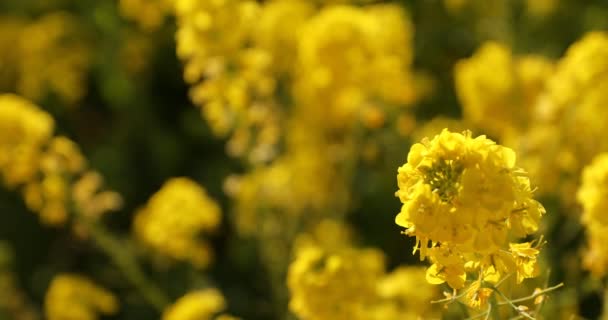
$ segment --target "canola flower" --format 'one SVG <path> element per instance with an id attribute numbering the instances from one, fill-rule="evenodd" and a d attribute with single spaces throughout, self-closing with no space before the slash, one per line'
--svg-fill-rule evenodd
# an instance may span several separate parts
<path id="1" fill-rule="evenodd" d="M 521 157 L 521 164 L 529 170 L 530 176 L 540 183 L 539 188 L 540 194 L 557 194 L 564 205 L 573 208 L 575 203 L 575 195 L 582 169 L 599 153 L 608 151 L 608 145 L 604 139 L 589 139 L 589 137 L 602 137 L 606 129 L 605 119 L 608 115 L 608 109 L 604 108 L 607 100 L 605 78 L 606 65 L 602 62 L 608 53 L 608 37 L 606 32 L 589 32 L 568 48 L 565 55 L 554 64 L 553 71 L 539 73 L 540 69 L 527 65 L 528 74 L 535 74 L 539 76 L 537 83 L 545 76 L 544 84 L 540 87 L 534 103 L 529 106 L 533 112 L 528 118 L 527 129 L 516 132 L 513 139 L 504 139 L 503 143 L 514 147 Z M 514 96 L 526 96 L 525 90 L 519 89 L 510 94 Z M 509 126 L 522 126 L 515 123 L 526 123 L 516 119 L 511 119 Z M 578 132 L 574 136 L 571 132 Z"/>
<path id="2" fill-rule="evenodd" d="M 512 139 L 530 126 L 538 116 L 535 108 L 546 85 L 547 78 L 551 75 L 553 68 L 552 62 L 543 57 L 534 55 L 514 56 L 508 47 L 502 44 L 494 42 L 487 42 L 476 51 L 471 58 L 461 60 L 456 64 L 454 72 L 456 91 L 463 107 L 463 118 L 476 127 L 505 143 Z"/>
<path id="3" fill-rule="evenodd" d="M 195 104 L 201 106 L 201 111 L 216 135 L 225 137 L 232 133 L 232 138 L 229 142 L 228 152 L 234 156 L 243 156 L 252 153 L 253 162 L 264 162 L 276 155 L 275 147 L 279 138 L 279 126 L 274 97 L 276 81 L 271 74 L 272 58 L 267 50 L 246 45 L 252 38 L 252 32 L 255 28 L 260 8 L 256 1 L 207 1 L 203 2 L 180 0 L 175 3 L 178 30 L 176 36 L 178 57 L 185 62 L 184 80 L 192 86 L 190 96 Z"/>
<path id="4" fill-rule="evenodd" d="M 25 203 L 29 209 L 39 214 L 43 223 L 56 226 L 65 224 L 70 216 L 69 208 L 72 201 L 93 219 L 106 212 L 118 209 L 121 204 L 120 196 L 114 192 L 99 190 L 100 184 L 85 197 L 72 197 L 72 193 L 81 193 L 79 179 L 86 169 L 86 160 L 75 143 L 66 137 L 53 135 L 55 123 L 51 116 L 26 99 L 12 94 L 0 95 L 0 173 L 3 182 L 9 189 L 19 189 L 23 195 Z"/>
<path id="5" fill-rule="evenodd" d="M 209 289 L 204 289 L 191 292 L 181 297 L 172 305 L 167 308 L 163 313 L 162 320 L 191 320 L 232 319 L 227 315 L 222 315 L 216 318 L 215 316 L 224 309 L 226 308 L 226 302 L 222 294 L 217 289 L 211 288 Z"/>
<path id="6" fill-rule="evenodd" d="M 191 86 L 190 95 L 194 104 L 199 105 L 216 136 L 229 136 L 227 147 L 228 154 L 247 159 L 254 164 L 265 163 L 277 157 L 282 133 L 289 130 L 281 124 L 294 120 L 326 124 L 325 130 L 345 131 L 360 121 L 370 128 L 382 127 L 388 109 L 413 103 L 418 95 L 411 70 L 412 56 L 411 44 L 413 28 L 401 7 L 394 5 L 367 5 L 360 7 L 345 4 L 335 5 L 314 5 L 311 1 L 291 0 L 277 0 L 260 3 L 252 1 L 213 1 L 201 3 L 181 0 L 176 2 L 177 29 L 177 55 L 184 61 L 184 78 Z"/>
<path id="7" fill-rule="evenodd" d="M 375 249 L 349 250 L 336 254 L 325 252 L 322 248 L 313 246 L 299 250 L 294 261 L 289 268 L 287 283 L 291 292 L 290 309 L 301 318 L 314 320 L 333 319 L 365 319 L 364 303 L 373 299 L 374 289 L 384 270 L 384 258 L 381 252 Z"/>
<path id="8" fill-rule="evenodd" d="M 112 293 L 101 287 L 84 277 L 71 274 L 61 274 L 54 277 L 46 293 L 44 302 L 46 319 L 53 320 L 64 320 L 73 319 L 92 320 L 99 319 L 99 314 L 108 315 L 115 314 L 118 310 L 119 304 L 117 299 Z"/>
<path id="9" fill-rule="evenodd" d="M 200 237 L 216 230 L 220 223 L 221 215 L 220 209 L 216 202 L 208 196 L 205 189 L 190 179 L 182 177 L 169 179 L 148 201 L 146 205 L 137 212 L 134 222 L 134 233 L 141 242 L 162 256 L 181 261 L 188 261 L 198 268 L 206 267 L 212 261 L 213 253 L 211 248 L 207 241 Z"/>
<path id="10" fill-rule="evenodd" d="M 569 190 L 574 189 L 583 167 L 590 162 L 599 153 L 608 151 L 608 143 L 603 139 L 589 139 L 589 137 L 602 137 L 606 129 L 606 124 L 604 120 L 608 115 L 608 111 L 604 106 L 608 98 L 604 79 L 608 64 L 603 63 L 603 58 L 608 56 L 608 33 L 602 32 L 590 32 L 568 48 L 564 57 L 558 62 L 554 76 L 550 79 L 545 110 L 549 124 L 557 128 L 561 133 L 559 137 L 561 147 L 560 152 L 559 170 L 567 176 L 566 183 L 571 181 Z M 576 129 L 577 135 L 566 134 Z"/>
<path id="11" fill-rule="evenodd" d="M 378 103 L 382 105 L 408 105 L 416 99 L 410 67 L 412 58 L 411 47 L 413 28 L 402 9 L 393 5 L 373 5 L 360 8 L 352 6 L 338 5 L 325 7 L 302 28 L 302 37 L 298 43 L 297 70 L 297 77 L 294 82 L 294 95 L 300 107 L 309 110 L 300 114 L 302 118 L 308 117 L 319 123 L 326 123 L 329 129 L 343 129 L 356 122 L 357 118 L 364 108 Z"/>
<path id="12" fill-rule="evenodd" d="M 586 228 L 589 248 L 585 251 L 583 262 L 584 266 L 589 270 L 597 277 L 603 277 L 606 273 L 608 265 L 608 251 L 604 244 L 607 239 L 608 223 L 605 214 L 608 204 L 607 198 L 608 194 L 608 153 L 602 153 L 594 158 L 591 164 L 585 167 L 582 174 L 582 182 L 576 195 L 578 201 L 583 209 L 583 213 L 581 217 L 581 222 Z"/>
<path id="13" fill-rule="evenodd" d="M 91 54 L 89 45 L 85 40 L 79 26 L 79 22 L 76 18 L 65 12 L 58 11 L 49 13 L 35 20 L 29 21 L 4 16 L 0 25 L 0 47 L 3 51 L 0 55 L 0 74 L 4 75 L 0 83 L 0 89 L 17 93 L 35 101 L 39 101 L 51 95 L 55 95 L 68 105 L 73 105 L 86 94 L 86 77 L 91 64 Z"/>
<path id="14" fill-rule="evenodd" d="M 398 189 L 396 194 L 404 205 L 396 218 L 396 223 L 406 229 L 405 234 L 417 238 L 414 252 L 419 251 L 421 260 L 428 259 L 431 264 L 426 273 L 427 282 L 434 284 L 446 283 L 455 290 L 464 288 L 469 275 L 474 274 L 473 283 L 468 292 L 477 292 L 466 302 L 473 306 L 485 305 L 489 292 L 480 287 L 481 281 L 495 283 L 510 274 L 515 274 L 518 283 L 538 274 L 537 256 L 540 250 L 530 242 L 519 243 L 514 240 L 536 232 L 541 217 L 545 212 L 543 206 L 532 198 L 532 190 L 526 172 L 516 166 L 516 156 L 513 150 L 499 145 L 484 136 L 472 137 L 470 132 L 454 133 L 444 129 L 440 134 L 413 145 L 408 155 L 407 163 L 398 169 Z"/>
<path id="15" fill-rule="evenodd" d="M 570 46 L 562 58 L 554 62 L 534 55 L 514 56 L 506 46 L 495 43 L 486 43 L 471 58 L 460 61 L 455 68 L 456 90 L 463 107 L 463 114 L 466 121 L 515 149 L 520 157 L 520 164 L 528 170 L 532 178 L 539 183 L 539 194 L 556 194 L 566 206 L 573 207 L 575 194 L 582 169 L 597 154 L 608 150 L 608 145 L 604 139 L 591 139 L 587 138 L 603 136 L 606 126 L 606 87 L 604 77 L 606 66 L 603 62 L 608 52 L 608 37 L 605 32 L 594 31 L 587 34 Z M 576 135 L 568 134 L 575 131 Z"/>
<path id="16" fill-rule="evenodd" d="M 384 275 L 378 282 L 376 288 L 376 293 L 380 300 L 371 307 L 369 313 L 371 319 L 382 320 L 396 320 L 400 319 L 407 320 L 428 319 L 433 319 L 438 317 L 438 313 L 429 302 L 437 297 L 438 291 L 436 287 L 425 281 L 425 271 L 423 267 L 413 266 L 399 266 L 392 271 Z"/>
<path id="17" fill-rule="evenodd" d="M 434 315 L 433 306 L 429 303 L 437 294 L 436 288 L 424 280 L 425 269 L 411 266 L 400 266 L 388 274 L 385 269 L 385 258 L 380 250 L 372 248 L 354 248 L 352 230 L 346 225 L 336 220 L 325 219 L 308 232 L 299 234 L 294 244 L 294 259 L 289 266 L 287 282 L 291 295 L 289 309 L 300 318 L 324 320 L 331 319 L 369 319 L 386 320 L 427 318 Z"/>
<path id="18" fill-rule="evenodd" d="M 145 31 L 153 31 L 157 30 L 161 27 L 167 16 L 168 16 L 172 13 L 175 0 L 155 0 L 151 1 L 141 0 L 119 0 L 119 8 L 122 15 L 127 18 L 136 22 L 139 27 Z"/>

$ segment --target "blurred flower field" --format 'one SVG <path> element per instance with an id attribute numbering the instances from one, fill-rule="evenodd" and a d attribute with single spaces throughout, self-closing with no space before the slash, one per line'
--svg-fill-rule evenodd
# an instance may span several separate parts
<path id="1" fill-rule="evenodd" d="M 608 319 L 608 139 L 608 32 L 608 2 L 597 0 L 121 0 L 95 1 L 59 0 L 5 0 L 0 3 L 0 273 L 0 320 L 84 320 L 107 319 L 222 320 L 580 319 Z"/>

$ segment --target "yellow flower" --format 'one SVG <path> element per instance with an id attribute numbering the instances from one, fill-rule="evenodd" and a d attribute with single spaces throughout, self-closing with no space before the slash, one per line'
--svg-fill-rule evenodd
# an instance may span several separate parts
<path id="1" fill-rule="evenodd" d="M 517 283 L 522 282 L 524 278 L 531 278 L 537 276 L 539 271 L 538 269 L 537 258 L 539 251 L 538 249 L 532 247 L 530 242 L 523 243 L 509 243 L 510 249 L 517 267 Z"/>
<path id="2" fill-rule="evenodd" d="M 295 259 L 289 267 L 287 282 L 291 295 L 289 307 L 298 317 L 313 320 L 336 319 L 366 319 L 366 304 L 375 298 L 375 287 L 384 270 L 384 262 L 382 254 L 378 250 L 370 249 L 355 249 L 351 248 L 338 252 L 328 252 L 319 247 L 309 246 L 298 251 Z"/>
<path id="3" fill-rule="evenodd" d="M 226 304 L 224 297 L 218 289 L 210 288 L 191 292 L 178 299 L 175 303 L 166 309 L 163 313 L 162 320 L 208 320 L 215 319 L 213 316 L 225 308 Z M 227 319 L 221 316 L 216 319 Z"/>
<path id="4" fill-rule="evenodd" d="M 44 303 L 46 318 L 50 320 L 59 320 L 74 319 L 91 320 L 98 319 L 98 313 L 109 315 L 115 313 L 118 309 L 118 302 L 114 295 L 85 278 L 77 275 L 63 274 L 55 277 L 52 281 L 46 294 Z"/>
<path id="5" fill-rule="evenodd" d="M 465 120 L 504 142 L 518 132 L 527 128 L 529 123 L 533 123 L 535 116 L 535 105 L 540 98 L 545 87 L 545 83 L 552 72 L 552 63 L 546 59 L 539 56 L 532 56 L 514 57 L 509 48 L 501 44 L 493 42 L 488 42 L 478 49 L 471 58 L 461 60 L 456 65 L 454 72 L 456 91 L 463 107 L 463 116 Z"/>
<path id="6" fill-rule="evenodd" d="M 33 179 L 38 170 L 38 165 L 42 153 L 42 149 L 51 138 L 54 127 L 54 121 L 47 113 L 39 109 L 29 101 L 15 95 L 5 94 L 0 96 L 0 173 L 5 184 L 12 187 L 25 183 Z"/>
<path id="7" fill-rule="evenodd" d="M 465 301 L 471 308 L 481 309 L 486 307 L 488 300 L 492 293 L 492 289 L 488 288 L 481 287 L 481 281 L 475 281 L 467 288 L 467 292 L 465 296 Z"/>
<path id="8" fill-rule="evenodd" d="M 210 125 L 214 133 L 219 136 L 231 136 L 226 150 L 232 156 L 247 158 L 253 163 L 267 162 L 276 155 L 276 149 L 280 136 L 280 114 L 274 97 L 276 84 L 274 64 L 288 52 L 298 23 L 306 17 L 305 3 L 295 1 L 274 1 L 263 8 L 256 1 L 206 1 L 176 0 L 176 8 L 178 30 L 176 35 L 177 43 L 177 55 L 185 63 L 184 78 L 191 86 L 190 96 Z M 276 39 L 260 33 L 272 29 Z"/>
<path id="9" fill-rule="evenodd" d="M 541 204 L 533 199 L 529 181 L 524 171 L 516 166 L 516 158 L 513 150 L 496 144 L 484 136 L 472 138 L 470 132 L 453 133 L 445 129 L 431 140 L 427 139 L 412 146 L 407 163 L 398 169 L 398 181 L 399 189 L 396 194 L 404 205 L 396 218 L 396 224 L 406 228 L 406 235 L 417 237 L 416 252 L 419 248 L 421 260 L 429 256 L 433 264 L 427 273 L 428 282 L 437 283 L 447 281 L 451 287 L 460 288 L 464 285 L 465 275 L 464 268 L 466 261 L 482 261 L 483 257 L 492 255 L 507 247 L 509 236 L 522 237 L 537 231 L 540 218 L 545 212 Z M 488 265 L 478 265 L 480 271 Z"/>
<path id="10" fill-rule="evenodd" d="M 582 183 L 576 195 L 578 202 L 583 206 L 583 213 L 581 217 L 581 222 L 587 229 L 587 236 L 589 243 L 589 248 L 585 254 L 584 264 L 586 268 L 592 271 L 596 276 L 601 277 L 605 275 L 608 264 L 608 251 L 603 244 L 608 238 L 608 220 L 605 213 L 608 208 L 608 153 L 602 153 L 594 158 L 591 164 L 584 168 L 582 175 Z"/>
<path id="11" fill-rule="evenodd" d="M 437 297 L 438 292 L 437 287 L 426 282 L 424 268 L 413 266 L 402 266 L 385 275 L 378 283 L 377 288 L 377 294 L 380 300 L 370 307 L 370 315 L 369 319 L 386 320 L 411 320 L 437 318 L 436 311 L 430 301 Z"/>
<path id="12" fill-rule="evenodd" d="M 84 207 L 94 204 L 84 202 L 91 199 L 72 198 L 72 188 L 78 185 L 73 183 L 76 178 L 86 170 L 87 163 L 77 144 L 64 136 L 53 136 L 54 122 L 50 115 L 23 98 L 13 95 L 5 94 L 0 96 L 0 175 L 5 185 L 11 188 L 20 187 L 26 206 L 31 210 L 39 214 L 43 223 L 55 226 L 63 224 L 68 220 L 72 200 L 76 201 L 76 208 L 87 211 Z M 120 205 L 120 198 L 116 193 L 109 191 L 102 191 L 94 202 L 100 202 L 94 205 L 96 213 L 91 215 L 98 215 L 106 211 L 117 209 Z"/>
<path id="13" fill-rule="evenodd" d="M 159 28 L 164 21 L 166 16 L 172 13 L 173 6 L 175 1 L 173 0 L 155 0 L 151 1 L 133 0 L 120 0 L 119 7 L 122 15 L 136 21 L 141 28 L 147 31 L 153 31 Z"/>
<path id="14" fill-rule="evenodd" d="M 412 55 L 411 50 L 412 26 L 401 8 L 393 5 L 372 5 L 361 8 L 343 5 L 325 7 L 302 28 L 302 36 L 298 44 L 297 60 L 298 76 L 294 82 L 294 93 L 297 103 L 308 110 L 306 116 L 317 123 L 326 123 L 329 128 L 348 128 L 364 109 L 376 99 L 388 104 L 410 104 L 416 97 L 412 84 L 411 63 Z"/>
<path id="15" fill-rule="evenodd" d="M 102 185 L 103 179 L 99 173 L 92 171 L 87 171 L 73 184 L 72 194 L 72 198 L 80 213 L 88 217 L 97 218 L 102 214 L 111 211 L 119 209 L 122 204 L 122 199 L 118 193 L 111 191 L 99 191 Z"/>
<path id="16" fill-rule="evenodd" d="M 212 261 L 212 251 L 208 243 L 200 237 L 201 233 L 208 233 L 213 231 L 218 227 L 221 217 L 220 209 L 214 200 L 209 197 L 204 189 L 193 181 L 187 178 L 174 178 L 167 181 L 160 190 L 151 197 L 145 207 L 139 210 L 134 220 L 134 231 L 137 237 L 145 244 L 159 253 L 177 260 L 188 261 L 200 268 L 207 266 Z"/>
<path id="17" fill-rule="evenodd" d="M 86 92 L 86 80 L 87 72 L 91 63 L 90 51 L 80 31 L 79 22 L 72 16 L 64 12 L 53 12 L 27 24 L 20 31 L 19 42 L 11 44 L 11 51 L 15 50 L 20 54 L 15 64 L 17 75 L 15 86 L 16 92 L 26 97 L 37 101 L 43 99 L 50 93 L 57 94 L 59 98 L 68 103 L 73 104 L 82 98 Z"/>

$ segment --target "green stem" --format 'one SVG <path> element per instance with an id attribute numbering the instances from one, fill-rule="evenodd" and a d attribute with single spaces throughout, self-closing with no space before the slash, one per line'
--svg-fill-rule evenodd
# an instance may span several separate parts
<path id="1" fill-rule="evenodd" d="M 500 305 L 512 304 L 515 303 L 522 302 L 533 299 L 539 296 L 543 295 L 547 293 L 555 290 L 564 286 L 564 285 L 565 284 L 561 283 L 559 284 L 545 289 L 541 291 L 539 291 L 529 296 L 517 299 L 511 300 L 506 300 L 509 302 L 502 302 L 498 304 Z M 495 291 L 498 291 L 501 295 L 502 293 L 495 288 Z"/>
<path id="2" fill-rule="evenodd" d="M 120 240 L 116 238 L 100 224 L 85 218 L 80 217 L 79 221 L 85 224 L 90 232 L 93 240 L 100 249 L 105 252 L 127 279 L 139 292 L 143 298 L 160 312 L 164 310 L 165 306 L 169 303 L 169 300 L 161 290 L 154 284 L 148 280 L 134 257 L 129 252 L 125 250 L 125 246 Z"/>
<path id="3" fill-rule="evenodd" d="M 499 305 L 495 295 L 492 295 L 490 299 L 490 304 L 489 309 L 490 313 L 486 319 L 489 319 L 490 315 L 492 316 L 492 319 L 496 320 L 500 320 Z"/>

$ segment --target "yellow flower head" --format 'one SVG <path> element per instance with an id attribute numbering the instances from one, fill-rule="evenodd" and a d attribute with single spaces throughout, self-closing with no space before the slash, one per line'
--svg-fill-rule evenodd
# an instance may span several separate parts
<path id="1" fill-rule="evenodd" d="M 137 237 L 145 244 L 162 254 L 177 260 L 188 261 L 199 267 L 206 267 L 212 259 L 212 252 L 207 242 L 200 238 L 201 233 L 207 233 L 216 229 L 220 223 L 221 215 L 220 209 L 216 202 L 209 197 L 204 189 L 193 181 L 187 178 L 174 178 L 167 181 L 158 192 L 151 197 L 145 207 L 137 213 L 134 223 L 134 230 Z"/>
<path id="2" fill-rule="evenodd" d="M 0 175 L 4 183 L 11 188 L 31 180 L 38 171 L 40 159 L 42 155 L 42 149 L 52 137 L 54 126 L 54 122 L 51 116 L 27 100 L 12 94 L 0 95 Z"/>
<path id="3" fill-rule="evenodd" d="M 67 103 L 75 103 L 86 94 L 86 77 L 91 61 L 90 49 L 84 40 L 79 23 L 73 16 L 64 12 L 55 12 L 43 16 L 39 19 L 28 24 L 22 29 L 18 45 L 18 51 L 20 55 L 16 63 L 18 75 L 16 85 L 16 90 L 19 94 L 34 100 L 39 100 L 45 97 L 49 93 L 54 93 Z"/>
<path id="4" fill-rule="evenodd" d="M 375 287 L 384 270 L 384 260 L 380 251 L 372 249 L 350 249 L 339 252 L 331 253 L 319 247 L 309 246 L 298 251 L 294 262 L 290 265 L 287 282 L 291 293 L 289 308 L 299 317 L 312 320 L 335 319 L 369 319 L 365 315 L 365 304 L 375 298 Z"/>
<path id="5" fill-rule="evenodd" d="M 221 292 L 216 289 L 212 288 L 191 292 L 178 299 L 175 303 L 166 309 L 163 314 L 162 320 L 209 320 L 214 319 L 214 315 L 223 310 L 226 306 L 225 300 Z"/>
<path id="6" fill-rule="evenodd" d="M 590 248 L 586 253 L 584 263 L 586 268 L 592 271 L 595 275 L 600 277 L 605 275 L 608 264 L 608 251 L 603 244 L 608 238 L 606 235 L 608 231 L 608 218 L 605 216 L 608 209 L 608 153 L 602 153 L 595 158 L 591 164 L 584 169 L 582 176 L 582 183 L 577 193 L 577 199 L 583 208 L 583 213 L 581 217 L 581 222 L 587 229 L 587 236 L 589 240 Z"/>
<path id="7" fill-rule="evenodd" d="M 390 5 L 373 5 L 362 8 L 344 5 L 325 7 L 302 28 L 302 35 L 298 44 L 297 77 L 294 86 L 294 94 L 297 101 L 310 111 L 307 116 L 337 128 L 346 127 L 373 98 L 387 103 L 408 104 L 415 99 L 411 77 L 411 49 L 412 27 L 401 7 Z"/>
<path id="8" fill-rule="evenodd" d="M 172 11 L 175 0 L 155 0 L 151 1 L 141 0 L 120 0 L 119 4 L 120 10 L 122 15 L 137 22 L 140 28 L 147 31 L 153 31 L 157 29 L 161 26 L 165 19 Z"/>
<path id="9" fill-rule="evenodd" d="M 431 318 L 434 312 L 433 307 L 430 301 L 437 297 L 438 292 L 437 288 L 425 281 L 425 271 L 423 267 L 413 266 L 401 266 L 391 272 L 386 274 L 378 283 L 377 288 L 377 292 L 380 302 L 373 309 L 374 319 L 401 319 L 410 320 Z"/>
<path id="10" fill-rule="evenodd" d="M 45 297 L 45 310 L 46 318 L 50 320 L 78 319 L 89 320 L 93 320 L 98 319 L 98 313 L 109 315 L 115 313 L 118 309 L 118 302 L 115 296 L 108 291 L 99 287 L 88 279 L 77 275 L 63 274 L 55 277 L 51 283 Z"/>
<path id="11" fill-rule="evenodd" d="M 412 146 L 407 163 L 398 169 L 398 181 L 399 189 L 396 194 L 404 205 L 396 218 L 396 224 L 406 228 L 406 234 L 418 238 L 415 250 L 420 249 L 421 260 L 429 255 L 434 264 L 427 273 L 427 278 L 434 283 L 446 281 L 453 287 L 462 287 L 465 279 L 464 265 L 473 253 L 480 256 L 493 255 L 507 246 L 509 236 L 522 237 L 537 231 L 540 218 L 545 211 L 541 204 L 533 199 L 529 180 L 524 171 L 516 166 L 516 158 L 513 150 L 496 144 L 484 136 L 472 138 L 470 132 L 453 133 L 445 129 L 431 140 L 427 139 Z"/>
<path id="12" fill-rule="evenodd" d="M 525 129 L 534 119 L 534 107 L 545 85 L 546 80 L 552 72 L 552 63 L 546 59 L 538 56 L 530 56 L 517 57 L 512 54 L 509 48 L 501 44 L 493 42 L 488 42 L 478 49 L 471 58 L 461 60 L 456 65 L 454 72 L 456 91 L 463 107 L 464 119 L 491 135 L 504 140 L 509 138 L 517 130 Z"/>

